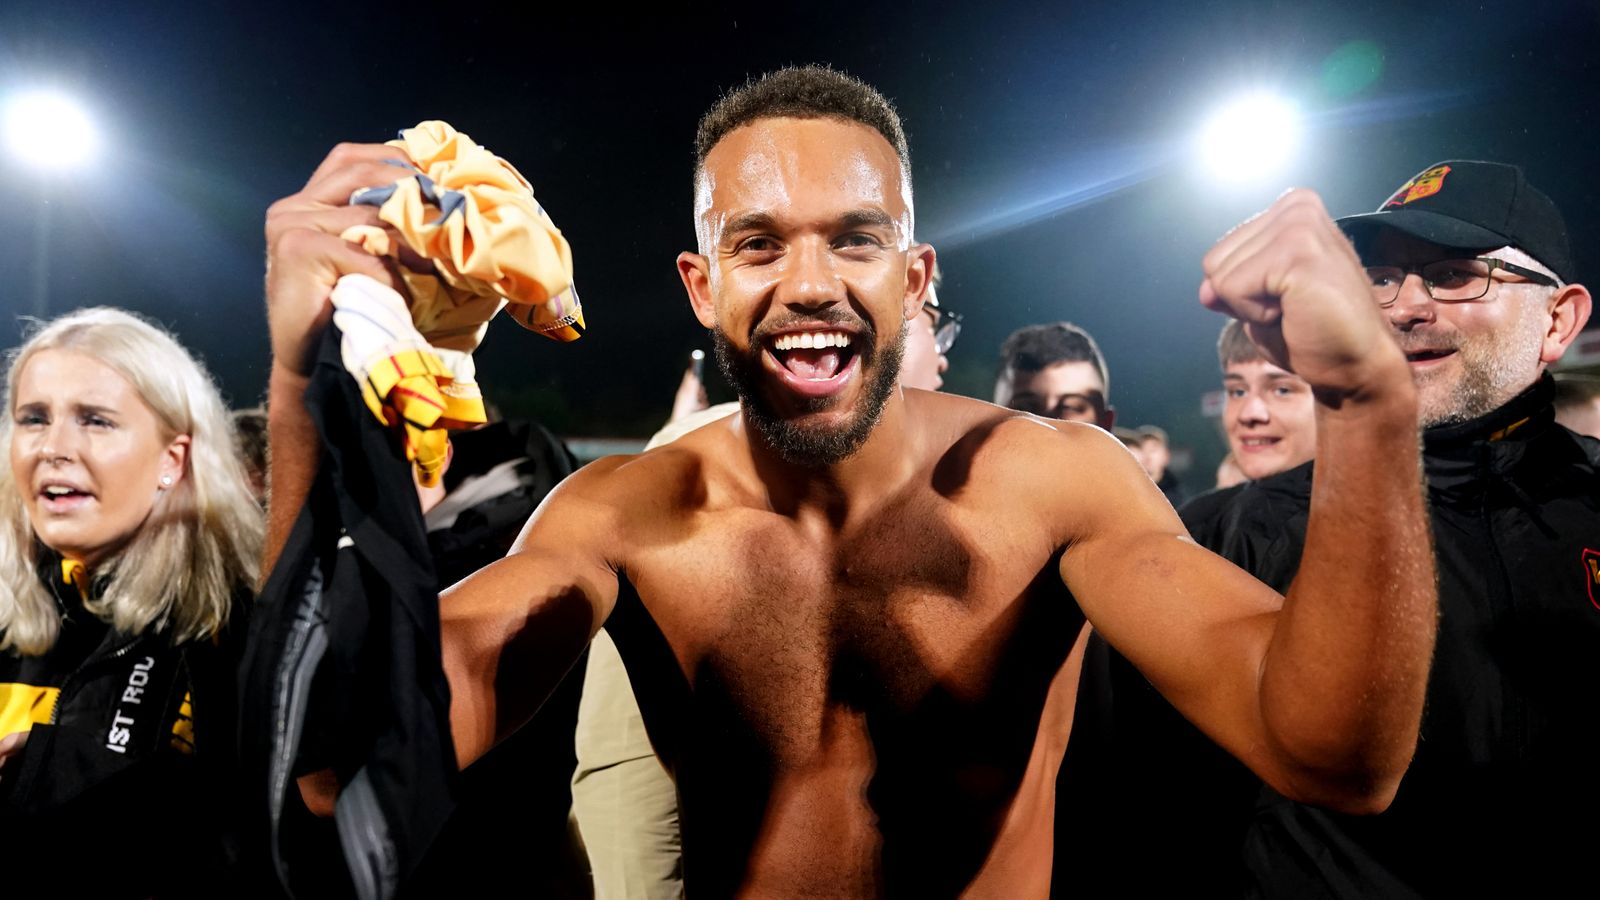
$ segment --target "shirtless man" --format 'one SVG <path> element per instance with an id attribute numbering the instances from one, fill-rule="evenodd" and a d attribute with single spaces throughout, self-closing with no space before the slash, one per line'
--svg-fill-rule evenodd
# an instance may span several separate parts
<path id="1" fill-rule="evenodd" d="M 1305 562 L 1286 600 L 1190 541 L 1174 513 L 1128 453 L 1101 429 L 1045 421 L 960 397 L 897 388 L 895 372 L 905 322 L 919 313 L 935 254 L 914 235 L 908 154 L 894 110 L 871 88 L 823 68 L 776 72 L 719 102 L 699 129 L 694 212 L 700 248 L 677 259 L 695 316 L 714 333 L 724 369 L 742 394 L 743 412 L 652 452 L 596 462 L 565 481 L 532 518 L 511 555 L 446 591 L 440 601 L 456 748 L 464 766 L 528 717 L 602 624 L 625 657 L 654 743 L 675 775 L 681 801 L 686 886 L 697 896 L 1042 896 L 1048 891 L 1058 716 L 1073 700 L 1054 687 L 1085 616 L 1209 735 L 1282 792 L 1347 811 L 1379 811 L 1393 794 L 1414 748 L 1435 621 L 1433 575 L 1416 462 L 1415 398 L 1403 359 L 1376 312 L 1356 258 L 1313 194 L 1295 191 L 1224 239 L 1204 260 L 1203 304 L 1247 319 L 1271 358 L 1293 364 L 1318 389 L 1321 460 Z M 335 236 L 371 211 L 343 207 L 352 189 L 396 178 L 389 146 L 340 146 L 302 189 L 269 212 L 269 304 L 273 338 L 274 534 L 287 531 L 315 467 L 299 394 L 333 281 L 343 272 L 387 273 Z"/>

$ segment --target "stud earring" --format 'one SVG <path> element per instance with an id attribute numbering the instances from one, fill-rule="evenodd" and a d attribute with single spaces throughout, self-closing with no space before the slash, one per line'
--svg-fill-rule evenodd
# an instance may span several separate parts
<path id="1" fill-rule="evenodd" d="M 170 487 L 173 482 L 172 475 L 164 475 L 160 477 L 160 482 L 163 488 Z"/>

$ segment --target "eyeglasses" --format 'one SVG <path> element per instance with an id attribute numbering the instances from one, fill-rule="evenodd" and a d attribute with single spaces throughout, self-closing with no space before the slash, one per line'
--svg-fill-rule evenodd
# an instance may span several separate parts
<path id="1" fill-rule="evenodd" d="M 1407 276 L 1414 273 L 1419 275 L 1429 296 L 1438 301 L 1465 301 L 1481 298 L 1487 293 L 1494 269 L 1500 269 L 1539 285 L 1556 286 L 1557 282 L 1544 274 L 1502 260 L 1491 258 L 1468 258 L 1437 261 L 1420 266 L 1369 266 L 1365 268 L 1373 298 L 1381 306 L 1386 307 L 1394 303 Z"/>
<path id="2" fill-rule="evenodd" d="M 936 323 L 934 337 L 934 341 L 937 352 L 941 355 L 947 355 L 960 333 L 962 318 L 959 314 L 952 311 L 939 310 L 935 314 Z"/>
<path id="3" fill-rule="evenodd" d="M 1018 411 L 1049 418 L 1073 421 L 1098 422 L 1103 416 L 1105 409 L 1104 399 L 1097 391 L 1087 394 L 1065 394 L 1050 398 L 1028 393 L 1018 394 L 1009 401 L 1009 407 Z"/>

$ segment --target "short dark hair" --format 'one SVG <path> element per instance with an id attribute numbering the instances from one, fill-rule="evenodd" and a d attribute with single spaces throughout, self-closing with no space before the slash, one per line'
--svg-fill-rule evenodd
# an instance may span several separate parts
<path id="1" fill-rule="evenodd" d="M 1069 322 L 1056 322 L 1026 326 L 1017 330 L 1005 339 L 1000 352 L 1000 374 L 1002 378 L 1008 373 L 1033 373 L 1062 362 L 1087 362 L 1092 364 L 1100 375 L 1106 398 L 1109 399 L 1109 372 L 1104 358 L 1094 339 L 1083 329 Z"/>
<path id="2" fill-rule="evenodd" d="M 1218 339 L 1217 348 L 1219 366 L 1225 374 L 1228 366 L 1265 360 L 1264 356 L 1245 332 L 1242 321 L 1232 318 L 1223 328 Z"/>
<path id="3" fill-rule="evenodd" d="M 909 184 L 911 169 L 908 145 L 899 116 L 890 102 L 878 91 L 860 80 L 826 66 L 809 65 L 785 68 L 763 75 L 728 93 L 715 103 L 699 122 L 695 143 L 695 174 L 697 179 L 708 154 L 727 134 L 744 125 L 766 118 L 832 118 L 858 123 L 876 130 L 894 148 Z"/>

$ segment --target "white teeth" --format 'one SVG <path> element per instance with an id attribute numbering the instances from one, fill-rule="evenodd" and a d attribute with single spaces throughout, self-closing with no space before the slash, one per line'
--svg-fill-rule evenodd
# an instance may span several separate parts
<path id="1" fill-rule="evenodd" d="M 781 351 L 795 349 L 818 349 L 830 347 L 847 347 L 850 343 L 850 335 L 840 332 L 816 332 L 783 335 L 774 341 L 774 348 Z"/>
<path id="2" fill-rule="evenodd" d="M 74 492 L 71 488 L 60 486 L 56 486 L 52 485 L 45 488 L 46 493 L 56 496 L 62 496 Z"/>

